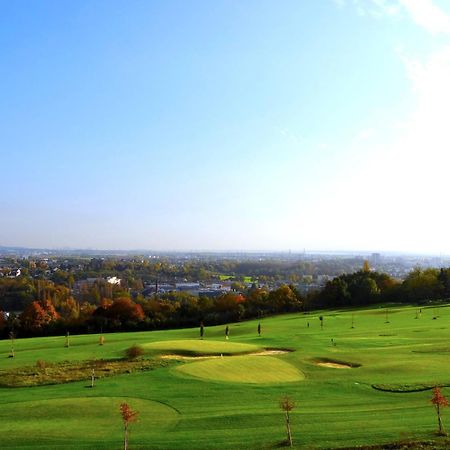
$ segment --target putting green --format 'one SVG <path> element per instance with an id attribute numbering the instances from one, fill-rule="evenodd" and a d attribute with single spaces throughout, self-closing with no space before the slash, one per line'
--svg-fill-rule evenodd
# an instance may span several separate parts
<path id="1" fill-rule="evenodd" d="M 305 378 L 303 373 L 291 364 L 277 358 L 266 356 L 231 356 L 229 357 L 210 359 L 183 365 L 176 368 L 175 370 L 187 375 L 199 378 L 218 381 L 248 383 L 280 383 L 300 381 Z"/>
<path id="2" fill-rule="evenodd" d="M 119 405 L 124 402 L 128 403 L 133 410 L 139 411 L 139 421 L 133 424 L 133 433 L 136 437 L 148 427 L 157 430 L 164 430 L 177 423 L 179 416 L 176 410 L 162 403 L 135 398 L 105 397 L 84 397 L 82 398 L 69 398 L 19 402 L 3 404 L 0 413 L 0 436 L 7 436 L 7 440 L 13 442 L 32 436 L 35 441 L 48 441 L 62 443 L 66 441 L 76 442 L 82 436 L 84 440 L 92 442 L 107 440 L 121 442 L 122 434 L 122 426 Z"/>
<path id="3" fill-rule="evenodd" d="M 260 350 L 260 347 L 250 344 L 235 343 L 228 341 L 195 340 L 194 340 L 178 340 L 160 341 L 144 344 L 143 347 L 147 349 L 184 354 L 213 355 L 218 355 L 223 354 L 225 355 L 254 352 Z"/>

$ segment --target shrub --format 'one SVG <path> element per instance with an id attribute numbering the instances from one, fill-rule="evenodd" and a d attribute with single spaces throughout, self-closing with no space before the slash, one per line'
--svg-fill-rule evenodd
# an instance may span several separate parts
<path id="1" fill-rule="evenodd" d="M 139 357 L 143 355 L 144 354 L 144 350 L 141 346 L 135 345 L 132 346 L 125 350 L 126 357 L 129 359 L 134 359 Z"/>

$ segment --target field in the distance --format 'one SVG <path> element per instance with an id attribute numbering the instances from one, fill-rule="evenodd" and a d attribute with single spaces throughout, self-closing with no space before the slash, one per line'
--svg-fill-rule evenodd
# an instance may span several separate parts
<path id="1" fill-rule="evenodd" d="M 146 370 L 130 365 L 121 373 L 98 379 L 92 390 L 89 379 L 61 384 L 0 389 L 0 431 L 2 448 L 31 449 L 121 449 L 122 430 L 119 405 L 123 400 L 140 412 L 139 421 L 131 426 L 130 449 L 216 449 L 277 448 L 284 439 L 284 424 L 278 401 L 282 395 L 290 395 L 298 404 L 292 414 L 292 427 L 295 446 L 299 448 L 333 448 L 375 444 L 411 439 L 426 440 L 437 439 L 434 433 L 437 423 L 429 388 L 437 384 L 450 386 L 450 307 L 430 308 L 400 307 L 389 307 L 388 324 L 384 308 L 286 315 L 262 320 L 262 337 L 257 336 L 257 320 L 230 325 L 230 339 L 225 341 L 224 326 L 206 327 L 204 341 L 199 339 L 199 329 L 193 329 L 105 335 L 105 345 L 99 346 L 99 335 L 72 336 L 69 349 L 64 347 L 65 337 L 16 339 L 16 358 L 8 358 L 9 341 L 0 341 L 0 382 L 13 372 L 17 378 L 22 373 L 40 380 L 39 373 L 52 368 L 83 366 L 83 361 L 122 359 L 125 350 L 135 343 L 145 348 L 145 357 L 157 361 Z M 450 412 L 444 411 L 444 423 L 450 428 Z M 320 327 L 319 314 L 324 316 L 324 328 Z M 450 396 L 450 389 L 444 388 L 443 393 Z"/>

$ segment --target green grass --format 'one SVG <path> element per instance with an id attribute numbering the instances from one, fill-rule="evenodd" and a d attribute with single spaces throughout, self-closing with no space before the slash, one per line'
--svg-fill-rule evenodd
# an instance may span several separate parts
<path id="1" fill-rule="evenodd" d="M 213 381 L 235 382 L 242 383 L 282 383 L 300 381 L 304 379 L 304 374 L 294 366 L 280 359 L 269 356 L 233 356 L 206 360 L 178 366 L 176 370 L 187 375 Z"/>
<path id="2" fill-rule="evenodd" d="M 235 277 L 232 275 L 219 274 L 219 280 L 222 281 L 230 280 L 231 279 Z"/>
<path id="3" fill-rule="evenodd" d="M 123 402 L 131 403 L 135 409 L 139 410 L 141 417 L 145 417 L 145 421 L 132 426 L 133 437 L 139 439 L 139 435 L 145 435 L 144 425 L 150 423 L 154 427 L 162 432 L 175 426 L 179 419 L 179 413 L 168 406 L 157 402 L 135 398 L 103 397 L 91 397 L 89 398 L 64 398 L 35 401 L 27 401 L 5 405 L 0 411 L 0 433 L 2 437 L 2 446 L 21 444 L 30 445 L 30 438 L 51 448 L 55 445 L 70 445 L 82 439 L 87 446 L 93 445 L 100 440 L 107 442 L 120 442 L 122 435 L 122 427 L 120 415 L 116 415 L 115 420 L 111 423 L 111 413 L 118 411 L 118 405 Z M 9 417 L 14 417 L 15 427 L 10 427 Z"/>
<path id="4" fill-rule="evenodd" d="M 145 350 L 144 358 L 156 359 L 162 354 L 217 355 L 224 354 L 223 358 L 175 361 L 162 367 L 147 371 L 132 371 L 98 379 L 94 389 L 86 388 L 89 383 L 89 370 L 85 379 L 68 383 L 30 387 L 0 388 L 0 417 L 1 447 L 7 449 L 120 449 L 122 434 L 119 405 L 125 398 L 132 408 L 140 411 L 139 422 L 131 426 L 130 449 L 276 449 L 284 439 L 283 416 L 277 404 L 281 396 L 289 395 L 298 403 L 292 414 L 292 427 L 295 447 L 301 449 L 322 449 L 379 444 L 402 440 L 439 441 L 444 449 L 448 442 L 435 437 L 436 419 L 432 404 L 430 386 L 450 386 L 450 307 L 441 306 L 438 320 L 433 320 L 433 308 L 422 308 L 420 319 L 415 319 L 417 308 L 389 306 L 389 323 L 385 323 L 384 309 L 322 311 L 312 314 L 290 314 L 262 320 L 262 337 L 257 336 L 257 320 L 230 325 L 230 341 L 224 339 L 224 326 L 205 327 L 205 339 L 200 341 L 198 328 L 151 332 L 106 334 L 105 345 L 99 346 L 99 335 L 71 336 L 71 348 L 64 348 L 65 336 L 16 340 L 16 358 L 8 358 L 9 341 L 0 341 L 0 375 L 36 366 L 37 360 L 44 360 L 56 367 L 86 365 L 85 361 L 97 359 L 119 362 L 130 345 L 141 345 Z M 289 353 L 271 356 L 241 356 L 266 348 L 292 349 Z M 317 366 L 321 360 L 352 364 L 353 368 L 342 370 Z M 450 430 L 450 408 L 443 413 L 444 424 Z M 324 329 L 320 328 L 319 314 L 324 316 Z M 450 388 L 443 387 L 444 395 L 450 396 Z M 354 328 L 350 327 L 354 313 Z"/>
<path id="5" fill-rule="evenodd" d="M 218 276 L 220 281 L 225 281 L 230 280 L 235 278 L 235 276 L 231 275 L 219 274 L 219 276 Z M 253 283 L 255 280 L 250 276 L 245 276 L 242 278 L 244 283 Z"/>
<path id="6" fill-rule="evenodd" d="M 195 340 L 189 339 L 191 340 L 181 340 L 159 341 L 141 345 L 147 350 L 156 350 L 165 353 L 187 354 L 196 355 L 226 355 L 248 353 L 260 350 L 261 348 L 255 345 L 238 343 L 229 341 L 201 340 L 199 339 Z"/>

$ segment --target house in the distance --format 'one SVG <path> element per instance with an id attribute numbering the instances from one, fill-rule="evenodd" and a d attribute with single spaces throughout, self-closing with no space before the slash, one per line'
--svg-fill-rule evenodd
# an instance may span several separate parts
<path id="1" fill-rule="evenodd" d="M 109 276 L 111 277 L 107 277 L 106 281 L 111 284 L 116 285 L 120 285 L 121 281 L 122 280 L 115 276 Z"/>
<path id="2" fill-rule="evenodd" d="M 17 277 L 21 275 L 21 269 L 19 268 L 15 269 L 12 269 L 8 272 L 6 276 L 9 278 L 13 278 Z"/>

